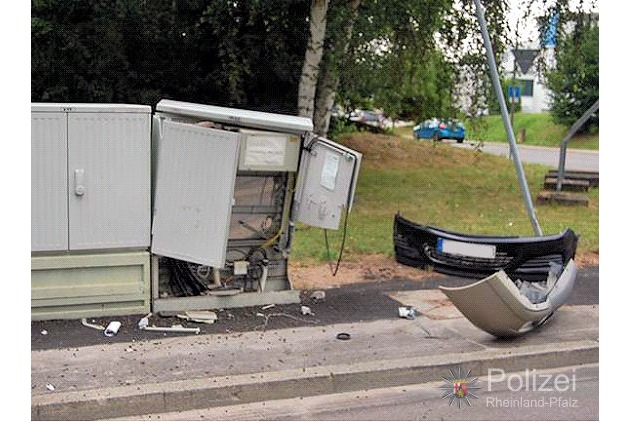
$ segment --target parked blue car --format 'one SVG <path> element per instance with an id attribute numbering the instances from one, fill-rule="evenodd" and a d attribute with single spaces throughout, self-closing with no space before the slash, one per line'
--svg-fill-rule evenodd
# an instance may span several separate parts
<path id="1" fill-rule="evenodd" d="M 435 118 L 433 119 L 427 120 L 416 126 L 413 129 L 414 136 L 418 139 L 430 139 L 437 141 L 444 139 L 454 139 L 459 143 L 463 142 L 465 138 L 465 129 L 462 123 L 453 119 L 439 119 Z"/>

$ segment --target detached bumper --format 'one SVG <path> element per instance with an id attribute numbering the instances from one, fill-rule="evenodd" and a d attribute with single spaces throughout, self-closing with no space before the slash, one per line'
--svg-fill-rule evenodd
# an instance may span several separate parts
<path id="1" fill-rule="evenodd" d="M 502 270 L 484 279 L 467 286 L 455 288 L 440 286 L 440 289 L 464 315 L 469 321 L 479 328 L 497 337 L 514 337 L 525 333 L 545 323 L 561 305 L 568 300 L 572 292 L 577 272 L 574 262 L 570 260 L 557 280 L 550 284 L 544 301 L 533 303 L 522 293 L 513 281 Z"/>
<path id="2" fill-rule="evenodd" d="M 564 268 L 575 255 L 578 237 L 570 228 L 557 235 L 534 237 L 503 237 L 460 234 L 414 223 L 397 214 L 394 221 L 394 243 L 396 260 L 402 264 L 414 267 L 431 268 L 438 272 L 464 277 L 477 278 L 486 277 L 502 270 L 511 278 L 527 281 L 545 281 L 553 263 Z"/>

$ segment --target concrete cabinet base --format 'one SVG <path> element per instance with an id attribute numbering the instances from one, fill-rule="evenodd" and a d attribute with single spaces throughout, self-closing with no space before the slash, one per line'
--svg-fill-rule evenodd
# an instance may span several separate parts
<path id="1" fill-rule="evenodd" d="M 140 251 L 136 252 L 89 254 L 67 254 L 51 256 L 36 256 L 31 258 L 31 320 L 70 319 L 90 317 L 126 315 L 148 313 L 151 305 L 150 282 L 150 253 Z"/>

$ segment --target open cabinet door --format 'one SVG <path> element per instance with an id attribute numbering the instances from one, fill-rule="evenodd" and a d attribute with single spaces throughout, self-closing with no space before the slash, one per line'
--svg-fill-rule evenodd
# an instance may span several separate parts
<path id="1" fill-rule="evenodd" d="M 324 138 L 315 138 L 302 152 L 295 202 L 296 206 L 295 211 L 297 220 L 306 224 L 317 227 L 334 230 L 338 229 L 344 210 L 350 211 L 354 196 L 362 155 L 358 152 Z"/>
<path id="2" fill-rule="evenodd" d="M 154 254 L 219 268 L 224 267 L 234 189 L 235 177 L 238 163 L 239 141 L 238 133 L 164 120 L 157 148 L 158 156 L 156 172 L 152 248 Z"/>

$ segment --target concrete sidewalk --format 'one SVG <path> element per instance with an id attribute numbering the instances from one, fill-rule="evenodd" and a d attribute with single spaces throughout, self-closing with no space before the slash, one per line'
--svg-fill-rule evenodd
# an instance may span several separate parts
<path id="1" fill-rule="evenodd" d="M 550 368 L 598 362 L 598 305 L 563 306 L 549 323 L 537 331 L 513 340 L 498 340 L 474 327 L 434 289 L 402 292 L 390 292 L 389 296 L 402 304 L 415 306 L 423 314 L 415 320 L 394 319 L 225 334 L 172 337 L 58 349 L 34 350 L 31 354 L 32 375 L 31 414 L 33 420 L 78 420 L 103 419 L 178 411 L 207 407 L 343 392 L 435 381 L 448 374 L 448 369 L 460 366 L 475 376 L 484 375 L 490 367 L 511 371 Z M 336 336 L 341 332 L 350 334 L 350 340 L 339 340 Z"/>

